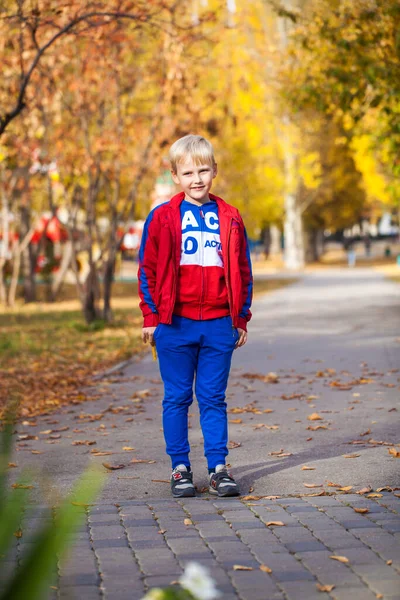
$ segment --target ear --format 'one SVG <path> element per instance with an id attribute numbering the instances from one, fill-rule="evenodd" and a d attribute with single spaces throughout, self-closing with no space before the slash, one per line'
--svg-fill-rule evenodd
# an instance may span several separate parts
<path id="1" fill-rule="evenodd" d="M 180 183 L 179 179 L 176 172 L 175 171 L 171 169 L 171 172 L 172 178 L 174 182 L 174 183 L 179 185 Z"/>
<path id="2" fill-rule="evenodd" d="M 218 167 L 217 163 L 215 163 L 213 169 L 213 177 L 214 179 L 217 175 L 218 171 Z"/>

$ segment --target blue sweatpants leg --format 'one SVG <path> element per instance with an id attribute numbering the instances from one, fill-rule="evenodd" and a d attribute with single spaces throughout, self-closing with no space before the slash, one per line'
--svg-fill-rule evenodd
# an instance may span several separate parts
<path id="1" fill-rule="evenodd" d="M 163 416 L 163 427 L 167 453 L 171 459 L 173 469 L 181 463 L 190 468 L 189 452 L 190 448 L 188 437 L 188 410 L 193 401 L 193 384 L 198 352 L 198 346 L 190 327 L 182 327 L 182 318 L 174 317 L 171 325 L 160 324 L 156 329 L 155 338 L 159 361 L 160 372 L 164 385 Z"/>
<path id="2" fill-rule="evenodd" d="M 204 453 L 207 460 L 209 469 L 214 469 L 217 464 L 225 464 L 225 458 L 228 454 L 227 444 L 228 440 L 227 407 L 225 400 L 225 395 L 230 369 L 233 350 L 238 338 L 237 330 L 232 328 L 232 321 L 230 317 L 224 317 L 219 319 L 208 320 L 202 322 L 202 331 L 200 348 L 198 356 L 195 389 L 200 411 L 200 422 L 202 429 L 204 441 Z"/>

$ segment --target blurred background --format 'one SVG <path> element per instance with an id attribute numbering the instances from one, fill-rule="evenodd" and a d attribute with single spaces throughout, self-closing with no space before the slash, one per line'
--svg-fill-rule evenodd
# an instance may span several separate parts
<path id="1" fill-rule="evenodd" d="M 397 0 L 214 0 L 82 1 L 4 1 L 0 8 L 0 60 L 1 64 L 0 113 L 0 296 L 2 327 L 0 350 L 15 376 L 18 352 L 36 352 L 41 368 L 55 354 L 82 353 L 82 364 L 93 370 L 94 348 L 104 353 L 95 356 L 97 366 L 131 352 L 140 325 L 136 293 L 137 255 L 144 221 L 150 209 L 176 193 L 166 157 L 172 141 L 189 133 L 203 134 L 213 143 L 220 172 L 212 190 L 240 209 L 248 229 L 255 271 L 269 274 L 340 265 L 387 265 L 398 279 L 400 188 L 400 6 Z M 102 332 L 103 337 L 85 339 L 84 332 Z"/>

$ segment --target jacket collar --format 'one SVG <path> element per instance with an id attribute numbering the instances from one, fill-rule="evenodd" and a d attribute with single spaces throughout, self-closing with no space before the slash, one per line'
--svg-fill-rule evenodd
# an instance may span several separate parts
<path id="1" fill-rule="evenodd" d="M 218 210 L 224 213 L 233 217 L 237 217 L 237 212 L 235 208 L 231 206 L 227 203 L 221 198 L 213 194 L 209 194 L 211 200 L 217 201 Z M 179 208 L 185 196 L 184 192 L 180 192 L 171 198 L 168 205 L 171 209 L 175 209 Z"/>

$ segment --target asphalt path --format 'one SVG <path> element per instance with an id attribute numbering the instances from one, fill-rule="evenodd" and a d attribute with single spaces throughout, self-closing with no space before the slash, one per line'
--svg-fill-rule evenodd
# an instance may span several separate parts
<path id="1" fill-rule="evenodd" d="M 301 495 L 320 491 L 333 492 L 340 487 L 352 486 L 352 492 L 369 485 L 373 488 L 400 485 L 400 460 L 393 455 L 400 450 L 400 287 L 373 269 L 323 269 L 302 276 L 297 283 L 260 297 L 254 304 L 247 345 L 235 351 L 228 393 L 230 454 L 228 458 L 232 473 L 240 483 L 243 494 L 268 495 Z M 97 399 L 64 409 L 17 427 L 17 440 L 14 460 L 18 467 L 10 470 L 14 480 L 24 467 L 32 470 L 35 486 L 33 497 L 39 502 L 53 500 L 70 489 L 77 476 L 91 462 L 123 467 L 115 470 L 104 467 L 106 482 L 99 500 L 121 501 L 169 496 L 170 463 L 165 453 L 161 422 L 162 387 L 157 365 L 148 353 L 142 360 L 132 360 L 100 379 L 90 391 Z M 191 460 L 198 492 L 208 485 L 196 401 L 192 405 L 190 421 Z"/>

